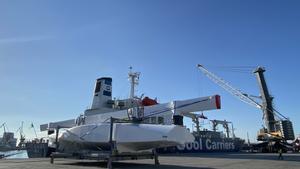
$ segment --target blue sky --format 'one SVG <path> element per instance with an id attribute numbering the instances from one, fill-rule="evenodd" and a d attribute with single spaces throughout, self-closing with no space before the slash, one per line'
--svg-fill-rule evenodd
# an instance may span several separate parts
<path id="1" fill-rule="evenodd" d="M 160 102 L 166 102 L 176 99 L 185 99 L 216 94 L 220 94 L 222 98 L 222 110 L 205 112 L 210 119 L 226 119 L 233 122 L 238 136 L 245 137 L 248 131 L 252 142 L 262 124 L 262 114 L 260 110 L 245 104 L 236 99 L 206 78 L 195 66 L 199 63 L 206 65 L 211 70 L 238 88 L 250 94 L 258 95 L 258 87 L 253 73 L 234 73 L 218 69 L 219 66 L 264 66 L 267 70 L 266 74 L 267 82 L 271 92 L 275 99 L 276 108 L 294 122 L 294 129 L 296 134 L 300 134 L 300 118 L 297 114 L 299 111 L 297 107 L 300 103 L 298 98 L 300 82 L 298 74 L 299 70 L 300 38 L 300 3 L 296 1 L 257 0 L 245 1 L 239 0 L 227 1 L 159 0 L 143 1 L 139 0 L 117 1 L 87 1 L 69 0 L 29 1 L 1 0 L 0 5 L 0 105 L 1 123 L 6 121 L 10 130 L 15 131 L 23 120 L 25 124 L 25 130 L 28 137 L 33 137 L 33 131 L 29 129 L 30 123 L 39 124 L 51 121 L 73 118 L 90 106 L 95 79 L 102 76 L 111 76 L 113 80 L 113 96 L 124 99 L 129 93 L 129 84 L 127 80 L 128 67 L 133 66 L 135 70 L 142 72 L 138 90 L 138 94 L 144 93 L 151 97 L 157 97 Z"/>

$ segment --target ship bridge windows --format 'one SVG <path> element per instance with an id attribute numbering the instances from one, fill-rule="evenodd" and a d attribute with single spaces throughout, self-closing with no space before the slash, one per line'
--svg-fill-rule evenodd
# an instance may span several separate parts
<path id="1" fill-rule="evenodd" d="M 153 124 L 164 124 L 164 118 L 163 117 L 153 116 L 154 117 L 147 118 L 143 121 L 144 123 Z"/>
<path id="2" fill-rule="evenodd" d="M 164 118 L 162 117 L 158 117 L 158 124 L 164 124 Z"/>
<path id="3" fill-rule="evenodd" d="M 104 89 L 103 94 L 103 95 L 107 96 L 111 96 L 113 94 L 109 91 L 105 91 Z"/>
<path id="4" fill-rule="evenodd" d="M 152 124 L 156 124 L 156 117 L 151 117 L 150 120 L 151 125 Z"/>
<path id="5" fill-rule="evenodd" d="M 101 86 L 101 81 L 99 81 L 96 83 L 95 92 L 93 93 L 97 93 L 100 92 Z"/>
<path id="6" fill-rule="evenodd" d="M 107 85 L 110 85 L 111 87 L 112 83 L 112 79 L 105 79 L 105 82 L 103 82 Z"/>

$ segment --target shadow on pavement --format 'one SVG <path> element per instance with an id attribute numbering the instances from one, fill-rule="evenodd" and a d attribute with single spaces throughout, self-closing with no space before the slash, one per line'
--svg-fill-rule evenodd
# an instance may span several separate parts
<path id="1" fill-rule="evenodd" d="M 213 158 L 232 159 L 240 159 L 259 160 L 270 160 L 287 161 L 291 161 L 300 162 L 300 154 L 283 154 L 283 160 L 278 160 L 278 154 L 272 153 L 194 153 L 190 153 L 188 154 L 175 154 L 161 155 L 164 156 L 174 156 L 181 157 L 179 156 L 186 157 L 190 157 L 209 158 Z"/>
<path id="2" fill-rule="evenodd" d="M 128 168 L 132 168 L 141 169 L 139 168 L 146 169 L 154 169 L 152 168 L 159 169 L 213 169 L 215 168 L 195 167 L 184 166 L 168 165 L 161 164 L 157 166 L 156 166 L 153 164 L 134 163 L 126 162 L 114 162 L 113 164 L 113 168 L 120 168 L 124 169 Z M 70 165 L 90 167 L 98 167 L 105 168 L 107 167 L 107 163 L 105 162 L 96 162 L 91 161 L 87 162 L 76 162 L 60 164 L 61 165 Z"/>

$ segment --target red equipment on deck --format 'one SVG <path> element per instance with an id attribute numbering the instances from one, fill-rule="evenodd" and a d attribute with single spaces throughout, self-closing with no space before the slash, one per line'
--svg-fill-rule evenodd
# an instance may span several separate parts
<path id="1" fill-rule="evenodd" d="M 143 98 L 142 103 L 143 106 L 149 106 L 158 104 L 158 102 L 154 99 L 152 99 L 146 96 L 146 97 Z"/>

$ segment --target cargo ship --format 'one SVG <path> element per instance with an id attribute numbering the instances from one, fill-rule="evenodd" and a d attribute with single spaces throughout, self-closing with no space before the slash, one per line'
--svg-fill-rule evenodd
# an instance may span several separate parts
<path id="1" fill-rule="evenodd" d="M 4 131 L 2 137 L 0 137 L 0 152 L 4 152 L 14 150 L 16 150 L 16 146 L 17 140 L 14 136 L 14 133 L 13 132 L 9 132 L 8 129 L 8 128 L 5 122 L 4 123 L 0 125 L 0 128 L 3 128 Z"/>
<path id="2" fill-rule="evenodd" d="M 195 138 L 195 142 L 187 143 L 183 145 L 159 149 L 158 152 L 163 154 L 166 153 L 195 153 L 216 152 L 237 152 L 241 150 L 245 143 L 245 140 L 235 136 L 232 126 L 231 132 L 228 126 L 228 124 L 232 124 L 232 123 L 225 120 L 224 121 L 218 120 L 209 120 L 212 124 L 212 126 L 213 130 L 204 129 L 200 130 L 200 129 L 196 127 L 196 131 L 192 132 Z M 215 126 L 219 125 L 220 124 L 224 127 L 225 131 L 225 133 L 222 131 L 217 131 L 217 127 Z"/>
<path id="3" fill-rule="evenodd" d="M 92 131 L 96 131 L 97 124 L 106 123 L 109 118 L 115 118 L 128 120 L 132 119 L 134 120 L 138 119 L 138 124 L 145 126 L 152 126 L 164 128 L 168 126 L 177 125 L 184 128 L 183 123 L 183 116 L 190 118 L 199 126 L 199 121 L 200 115 L 193 112 L 221 109 L 220 96 L 216 95 L 183 100 L 177 100 L 166 103 L 158 103 L 156 99 L 152 99 L 148 97 L 137 97 L 134 93 L 135 87 L 138 83 L 140 72 L 132 72 L 130 68 L 129 76 L 129 80 L 131 84 L 130 93 L 130 97 L 122 100 L 112 99 L 112 78 L 108 77 L 103 77 L 96 80 L 94 92 L 94 96 L 91 108 L 84 111 L 78 118 L 56 122 L 51 122 L 40 126 L 41 131 L 47 131 L 49 135 L 49 147 L 59 150 L 60 146 L 64 150 L 73 150 L 76 148 L 64 148 L 67 147 L 74 146 L 73 143 L 77 140 L 77 136 L 81 136 L 82 134 L 76 134 L 76 132 L 81 132 L 85 126 L 96 125 L 91 129 L 86 130 L 83 135 L 88 138 L 92 134 L 91 138 L 99 137 L 99 133 Z M 203 149 L 202 142 L 210 146 L 209 141 L 213 146 L 206 149 L 213 149 L 217 150 L 216 146 L 229 150 L 234 149 L 238 149 L 238 145 L 233 143 L 228 140 L 226 143 L 218 142 L 211 142 L 212 136 L 206 135 L 206 138 L 200 138 L 200 130 L 197 130 L 199 135 L 187 131 L 188 135 L 194 134 L 193 138 L 186 142 L 192 142 L 196 137 L 196 143 L 191 143 L 184 145 L 177 144 L 182 150 L 189 149 L 190 144 L 196 148 Z M 43 143 L 29 143 L 26 145 L 29 157 L 36 152 L 36 154 L 43 154 L 43 156 L 47 153 Z M 157 146 L 154 148 L 166 147 L 169 138 L 166 134 L 162 137 L 158 137 L 162 140 L 151 138 L 155 140 L 163 142 L 162 146 Z M 91 143 L 92 142 L 79 140 L 78 144 L 80 148 L 93 147 Z M 68 130 L 67 134 L 58 134 L 59 130 L 62 126 Z M 220 121 L 216 120 L 212 122 L 216 125 L 221 124 L 228 127 L 229 122 L 223 123 Z M 69 139 L 70 130 L 80 128 L 80 130 L 72 132 L 72 138 L 70 137 L 71 141 L 67 140 L 67 135 Z M 133 146 L 132 150 L 140 150 L 136 146 L 138 144 L 128 144 Z M 162 133 L 167 130 L 155 130 L 155 132 Z M 146 139 L 141 144 L 149 145 Z M 213 134 L 217 136 L 218 132 L 214 131 Z M 148 137 L 144 136 L 140 138 L 140 140 Z M 172 135 L 177 138 L 178 134 Z M 185 140 L 182 136 L 180 140 Z M 130 150 L 127 146 L 125 150 Z M 173 146 L 174 141 L 171 140 Z M 98 141 L 96 145 L 100 145 Z M 221 139 L 221 133 L 219 133 Z M 68 143 L 72 141 L 72 144 Z M 132 140 L 133 142 L 137 140 Z"/>
<path id="4" fill-rule="evenodd" d="M 17 150 L 16 143 L 17 143 L 17 139 L 14 137 L 14 133 L 12 132 L 6 132 L 6 131 L 4 132 L 2 137 L 0 137 L 0 159 L 5 158 L 7 157 L 18 153 L 16 150 Z"/>
<path id="5" fill-rule="evenodd" d="M 14 133 L 10 132 L 4 132 L 3 135 L 2 139 L 0 136 L 0 152 L 10 151 L 12 150 L 16 150 L 16 146 L 17 140 L 18 139 L 14 138 Z"/>

